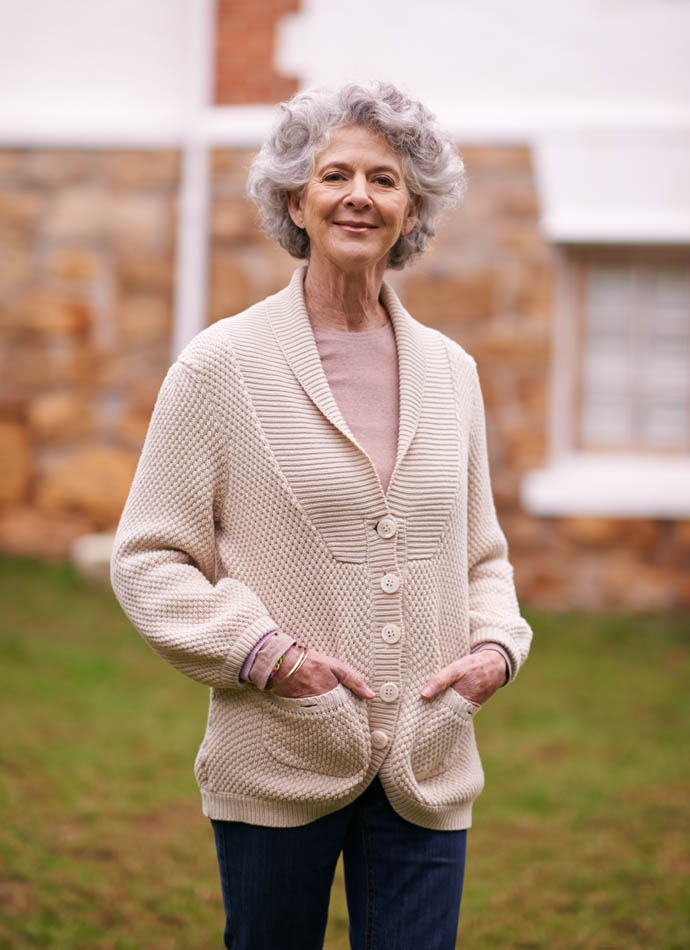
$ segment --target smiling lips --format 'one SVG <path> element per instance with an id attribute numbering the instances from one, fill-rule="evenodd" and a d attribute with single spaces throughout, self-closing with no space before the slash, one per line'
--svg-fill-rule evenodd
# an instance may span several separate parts
<path id="1" fill-rule="evenodd" d="M 362 222 L 354 222 L 350 221 L 338 222 L 336 220 L 335 224 L 348 231 L 356 233 L 363 233 L 367 231 L 375 229 L 378 226 Z"/>

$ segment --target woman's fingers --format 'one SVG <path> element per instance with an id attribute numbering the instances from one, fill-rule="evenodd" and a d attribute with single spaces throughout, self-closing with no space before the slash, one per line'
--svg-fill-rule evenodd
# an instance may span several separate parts
<path id="1" fill-rule="evenodd" d="M 331 667 L 332 671 L 340 681 L 344 685 L 357 695 L 364 699 L 369 699 L 374 698 L 375 694 L 360 675 L 349 667 L 339 661 L 335 661 Z"/>
<path id="2" fill-rule="evenodd" d="M 458 678 L 461 672 L 458 668 L 458 663 L 453 663 L 443 668 L 428 679 L 421 692 L 421 696 L 426 699 L 432 698 L 453 684 Z"/>
<path id="3" fill-rule="evenodd" d="M 372 699 L 376 695 L 359 673 L 334 657 L 310 650 L 306 661 L 294 676 L 281 687 L 282 676 L 286 676 L 294 657 L 299 657 L 299 649 L 291 648 L 289 659 L 284 672 L 277 675 L 273 690 L 278 694 L 290 697 L 317 696 L 327 692 L 340 682 L 358 696 L 364 699 Z M 455 687 L 462 696 L 479 705 L 486 701 L 503 682 L 505 663 L 500 655 L 492 651 L 468 655 L 446 666 L 427 680 L 421 692 L 423 699 L 431 699 L 450 687 Z"/>
<path id="4" fill-rule="evenodd" d="M 465 657 L 448 665 L 428 679 L 421 692 L 421 696 L 426 699 L 431 698 L 453 685 L 461 696 L 479 705 L 485 702 L 503 683 L 505 676 L 505 662 L 499 654 L 493 651 L 483 651 Z"/>
<path id="5" fill-rule="evenodd" d="M 277 694 L 291 698 L 317 696 L 329 691 L 340 682 L 361 698 L 370 699 L 375 695 L 360 674 L 335 658 L 310 650 L 307 658 L 296 674 L 288 679 L 284 686 L 281 686 L 282 678 L 286 676 L 289 668 L 293 661 L 293 653 L 286 657 L 285 672 L 277 674 L 275 683 L 272 688 Z M 296 659 L 299 655 L 299 649 L 292 648 Z"/>

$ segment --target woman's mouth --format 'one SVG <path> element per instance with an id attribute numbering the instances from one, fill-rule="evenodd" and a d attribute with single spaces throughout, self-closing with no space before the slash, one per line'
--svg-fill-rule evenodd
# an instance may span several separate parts
<path id="1" fill-rule="evenodd" d="M 335 222 L 340 228 L 353 233 L 365 233 L 372 230 L 377 226 L 368 224 L 351 222 Z"/>

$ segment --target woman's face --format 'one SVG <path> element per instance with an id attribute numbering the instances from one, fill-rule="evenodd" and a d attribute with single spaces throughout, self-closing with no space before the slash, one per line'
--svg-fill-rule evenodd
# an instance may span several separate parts
<path id="1" fill-rule="evenodd" d="M 364 269 L 387 261 L 388 253 L 400 236 L 411 232 L 416 220 L 413 205 L 404 178 L 401 160 L 381 136 L 361 126 L 346 126 L 335 131 L 327 148 L 316 154 L 314 173 L 300 194 L 293 191 L 287 195 L 290 215 L 297 226 L 305 229 L 310 239 L 310 261 L 329 264 L 345 271 Z"/>

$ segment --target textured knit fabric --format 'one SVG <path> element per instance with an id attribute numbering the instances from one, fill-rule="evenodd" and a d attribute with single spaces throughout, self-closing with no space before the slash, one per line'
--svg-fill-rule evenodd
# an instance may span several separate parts
<path id="1" fill-rule="evenodd" d="M 387 490 L 397 455 L 399 415 L 399 375 L 396 342 L 391 319 L 382 326 L 373 330 L 356 332 L 327 329 L 312 323 L 312 330 L 320 359 L 328 384 L 343 417 L 353 435 L 372 460 L 380 479 L 383 490 Z M 243 665 L 240 677 L 264 689 L 270 671 L 288 645 L 285 633 L 278 641 L 269 635 L 261 638 Z M 472 652 L 490 648 L 501 654 L 506 664 L 506 683 L 510 675 L 510 661 L 506 652 L 498 644 L 482 643 L 472 647 Z"/>
<path id="2" fill-rule="evenodd" d="M 429 701 L 419 695 L 428 677 L 484 640 L 496 641 L 509 653 L 513 680 L 527 656 L 532 632 L 519 613 L 505 539 L 497 520 L 490 487 L 482 398 L 474 360 L 456 342 L 411 318 L 385 281 L 380 298 L 392 320 L 398 354 L 400 393 L 399 439 L 394 470 L 386 492 L 371 460 L 346 424 L 326 380 L 305 306 L 301 267 L 288 287 L 239 315 L 219 321 L 196 336 L 169 370 L 160 391 L 130 493 L 116 534 L 111 573 L 114 590 L 128 616 L 152 648 L 182 673 L 211 687 L 209 721 L 193 767 L 207 817 L 278 826 L 300 825 L 354 801 L 377 773 L 393 808 L 408 821 L 430 828 L 462 829 L 471 825 L 471 808 L 484 783 L 472 720 L 477 707 L 450 689 Z M 340 684 L 323 696 L 290 700 L 239 681 L 240 668 L 260 636 L 274 629 L 286 630 L 299 642 L 340 658 L 362 673 L 377 695 L 362 701 Z"/>

